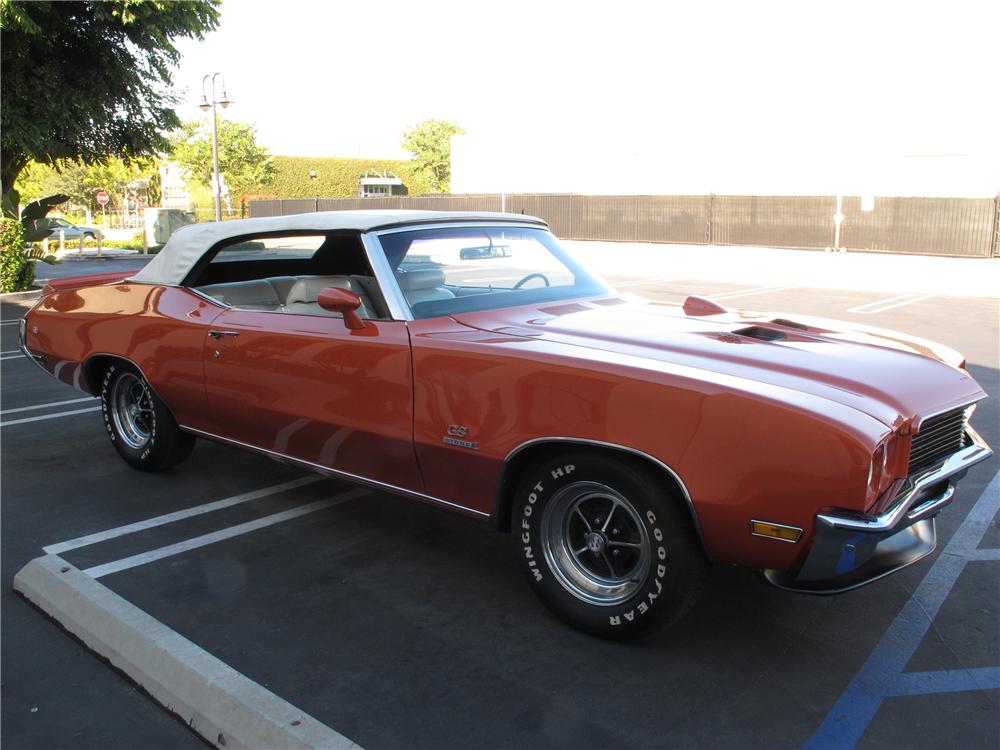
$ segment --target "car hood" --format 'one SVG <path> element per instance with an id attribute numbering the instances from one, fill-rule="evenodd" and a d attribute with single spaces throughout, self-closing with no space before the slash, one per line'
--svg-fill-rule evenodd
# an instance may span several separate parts
<path id="1" fill-rule="evenodd" d="M 633 303 L 611 298 L 453 315 L 455 320 L 470 327 L 621 355 L 624 361 L 644 360 L 644 366 L 667 371 L 674 365 L 737 378 L 751 391 L 754 383 L 793 389 L 852 407 L 895 429 L 910 420 L 915 430 L 926 417 L 979 400 L 987 395 L 963 368 L 962 356 L 939 344 L 885 330 L 798 315 L 715 312 L 689 300 L 684 306 L 658 303 Z"/>

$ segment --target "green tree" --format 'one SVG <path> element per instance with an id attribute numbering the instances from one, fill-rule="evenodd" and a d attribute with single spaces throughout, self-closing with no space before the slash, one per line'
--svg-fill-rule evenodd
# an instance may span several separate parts
<path id="1" fill-rule="evenodd" d="M 0 0 L 0 63 L 3 71 L 0 122 L 2 153 L 0 168 L 4 212 L 11 216 L 19 199 L 13 185 L 30 159 L 48 165 L 60 160 L 103 162 L 111 155 L 125 160 L 158 153 L 168 146 L 163 132 L 180 126 L 173 108 L 177 98 L 170 91 L 173 70 L 180 57 L 173 41 L 184 37 L 201 39 L 218 25 L 218 0 L 170 2 L 163 0 L 109 0 L 105 2 Z"/>
<path id="2" fill-rule="evenodd" d="M 71 203 L 89 208 L 93 211 L 100 211 L 95 197 L 99 189 L 106 190 L 111 198 L 111 207 L 118 207 L 122 204 L 123 189 L 126 184 L 137 179 L 149 179 L 152 185 L 158 181 L 158 163 L 156 159 L 142 158 L 127 162 L 117 158 L 108 158 L 105 163 L 84 164 L 80 161 L 60 161 L 53 165 L 30 162 L 21 172 L 15 184 L 16 189 L 24 203 L 57 193 L 68 195 Z"/>
<path id="3" fill-rule="evenodd" d="M 424 182 L 428 192 L 448 192 L 450 188 L 450 139 L 452 135 L 463 134 L 467 131 L 455 122 L 440 120 L 428 119 L 413 127 L 403 135 L 402 146 L 413 154 L 417 172 Z"/>
<path id="4" fill-rule="evenodd" d="M 257 143 L 255 129 L 249 124 L 219 119 L 218 127 L 219 167 L 225 182 L 234 196 L 259 192 L 259 188 L 268 184 L 273 180 L 275 173 L 274 163 L 266 148 Z M 193 120 L 185 123 L 171 139 L 172 159 L 188 171 L 197 184 L 210 187 L 212 182 L 213 164 L 211 125 Z"/>

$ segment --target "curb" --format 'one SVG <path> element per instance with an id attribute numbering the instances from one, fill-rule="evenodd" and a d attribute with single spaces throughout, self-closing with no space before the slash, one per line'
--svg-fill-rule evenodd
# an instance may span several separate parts
<path id="1" fill-rule="evenodd" d="M 227 748 L 332 748 L 338 750 L 362 750 L 358 745 L 257 684 L 54 554 L 31 560 L 14 578 L 14 588 L 86 645 L 124 673 L 213 746 Z"/>

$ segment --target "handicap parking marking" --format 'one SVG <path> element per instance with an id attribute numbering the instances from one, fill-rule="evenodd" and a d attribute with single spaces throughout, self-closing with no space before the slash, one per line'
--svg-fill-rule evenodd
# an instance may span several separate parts
<path id="1" fill-rule="evenodd" d="M 874 314 L 887 311 L 932 298 L 934 295 L 924 295 L 917 293 L 909 293 L 882 300 L 861 305 L 848 309 L 847 312 L 861 314 Z"/>
<path id="2" fill-rule="evenodd" d="M 112 539 L 234 506 L 321 481 L 327 478 L 317 475 L 309 475 L 304 477 L 248 492 L 242 493 L 216 501 L 105 530 L 43 547 L 43 551 L 49 554 L 62 554 L 68 551 L 100 543 Z"/>
<path id="3" fill-rule="evenodd" d="M 925 636 L 944 602 L 967 565 L 978 561 L 999 559 L 1000 550 L 979 550 L 978 546 L 1000 508 L 1000 472 L 993 477 L 945 548 L 819 727 L 803 747 L 807 750 L 855 747 L 887 697 L 1000 689 L 1000 667 L 909 673 L 903 671 Z"/>
<path id="4" fill-rule="evenodd" d="M 102 408 L 99 406 L 94 406 L 85 408 L 25 418 L 4 421 L 0 421 L 0 427 L 5 427 L 34 422 L 91 412 L 98 411 Z"/>
<path id="5" fill-rule="evenodd" d="M 85 569 L 83 572 L 95 579 L 143 565 L 233 538 L 289 520 L 316 512 L 371 494 L 370 490 L 363 488 L 356 488 L 323 500 L 308 503 L 254 520 L 225 528 L 162 547 Z"/>

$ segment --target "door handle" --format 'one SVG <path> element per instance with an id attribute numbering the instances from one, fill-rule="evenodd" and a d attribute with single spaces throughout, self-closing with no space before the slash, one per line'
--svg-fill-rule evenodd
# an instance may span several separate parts
<path id="1" fill-rule="evenodd" d="M 211 330 L 208 333 L 209 337 L 218 340 L 225 336 L 231 337 L 235 337 L 239 335 L 239 332 L 235 331 Z"/>

